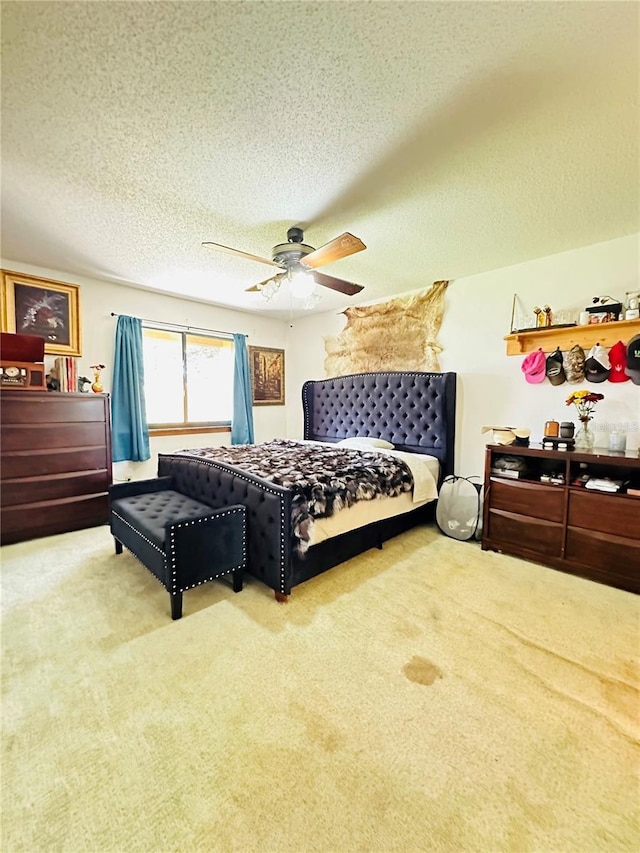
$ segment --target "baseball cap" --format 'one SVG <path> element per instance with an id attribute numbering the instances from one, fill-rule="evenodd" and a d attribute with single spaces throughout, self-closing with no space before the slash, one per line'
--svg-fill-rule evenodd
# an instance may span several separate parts
<path id="1" fill-rule="evenodd" d="M 574 383 L 581 382 L 585 377 L 584 370 L 585 356 L 584 351 L 580 345 L 576 344 L 569 351 L 564 354 L 563 363 L 566 378 L 569 383 Z"/>
<path id="2" fill-rule="evenodd" d="M 626 358 L 626 366 L 625 371 L 634 384 L 640 385 L 640 334 L 631 338 L 627 345 Z"/>
<path id="3" fill-rule="evenodd" d="M 545 381 L 546 359 L 543 351 L 540 347 L 539 349 L 527 355 L 522 362 L 521 368 L 525 376 L 526 381 L 531 384 L 535 384 Z"/>
<path id="4" fill-rule="evenodd" d="M 626 374 L 625 370 L 627 363 L 627 346 L 619 339 L 611 348 L 609 352 L 609 358 L 611 366 L 609 377 L 609 382 L 623 382 L 628 381 L 630 377 Z"/>
<path id="5" fill-rule="evenodd" d="M 591 348 L 584 362 L 584 373 L 586 381 L 597 383 L 603 382 L 609 378 L 611 365 L 608 354 L 605 348 L 598 343 Z"/>
<path id="6" fill-rule="evenodd" d="M 556 351 L 547 356 L 546 361 L 546 375 L 552 385 L 556 386 L 562 384 L 566 381 L 566 377 L 563 365 L 563 356 L 559 346 Z"/>

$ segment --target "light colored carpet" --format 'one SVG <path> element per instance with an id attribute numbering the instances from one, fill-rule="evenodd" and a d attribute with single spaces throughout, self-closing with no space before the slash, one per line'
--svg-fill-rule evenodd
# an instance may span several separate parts
<path id="1" fill-rule="evenodd" d="M 107 527 L 2 548 L 2 674 L 3 678 L 2 851 L 17 851 L 297 851 L 637 851 L 640 847 L 638 717 L 639 603 L 634 595 L 450 540 L 429 528 L 416 529 L 295 589 L 288 605 L 277 605 L 270 591 L 252 579 L 240 595 L 218 582 L 185 594 L 183 620 L 170 621 L 168 594 L 129 553 L 115 557 Z"/>

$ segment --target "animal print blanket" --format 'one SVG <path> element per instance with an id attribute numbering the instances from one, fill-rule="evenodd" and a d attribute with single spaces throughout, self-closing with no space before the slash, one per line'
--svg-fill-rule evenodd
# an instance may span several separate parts
<path id="1" fill-rule="evenodd" d="M 301 555 L 307 552 L 314 518 L 328 517 L 344 507 L 351 507 L 355 502 L 370 500 L 384 496 L 395 496 L 412 489 L 413 477 L 407 465 L 397 458 L 375 451 L 364 451 L 338 446 L 315 445 L 283 439 L 277 439 L 256 445 L 241 445 L 183 450 L 181 454 L 212 460 L 238 467 L 251 474 L 287 488 L 292 491 L 292 536 L 295 549 Z"/>

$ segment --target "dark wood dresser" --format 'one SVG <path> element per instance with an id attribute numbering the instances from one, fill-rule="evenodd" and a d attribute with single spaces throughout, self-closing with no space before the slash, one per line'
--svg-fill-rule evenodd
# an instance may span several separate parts
<path id="1" fill-rule="evenodd" d="M 640 494 L 640 459 L 637 452 L 610 452 L 598 449 L 590 450 L 559 451 L 528 447 L 489 445 L 486 450 L 484 493 L 484 516 L 482 548 L 504 552 L 640 594 Z M 619 492 L 613 493 L 585 487 L 586 479 L 621 482 Z M 517 477 L 498 470 L 502 456 L 519 460 L 521 467 Z"/>
<path id="2" fill-rule="evenodd" d="M 0 396 L 0 543 L 7 544 L 102 524 L 108 521 L 108 488 L 111 483 L 111 445 L 109 395 L 95 394 L 2 390 Z"/>

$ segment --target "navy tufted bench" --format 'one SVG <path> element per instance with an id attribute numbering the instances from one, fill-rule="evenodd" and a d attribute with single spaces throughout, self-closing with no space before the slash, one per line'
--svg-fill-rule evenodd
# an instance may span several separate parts
<path id="1" fill-rule="evenodd" d="M 246 508 L 239 504 L 216 510 L 177 491 L 172 477 L 160 477 L 154 479 L 114 485 L 110 487 L 110 528 L 115 540 L 116 554 L 121 554 L 124 545 L 155 575 L 170 593 L 172 619 L 179 619 L 182 614 L 182 592 L 228 574 L 232 575 L 234 592 L 241 592 L 246 561 Z"/>

